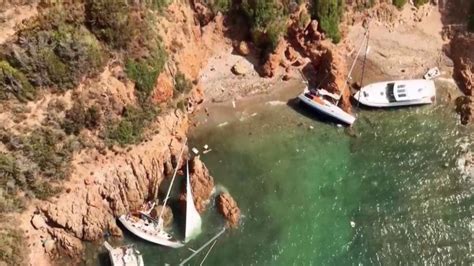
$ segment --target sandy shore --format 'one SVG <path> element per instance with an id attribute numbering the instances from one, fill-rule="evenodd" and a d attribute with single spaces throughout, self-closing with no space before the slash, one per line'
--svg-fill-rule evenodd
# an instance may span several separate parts
<path id="1" fill-rule="evenodd" d="M 369 52 L 366 60 L 363 85 L 377 81 L 388 80 L 421 78 L 429 68 L 438 67 L 442 74 L 437 84 L 441 84 L 438 89 L 438 95 L 443 98 L 452 99 L 460 93 L 452 77 L 453 69 L 452 61 L 443 53 L 443 48 L 447 43 L 442 37 L 442 29 L 441 14 L 436 6 L 428 5 L 416 10 L 408 6 L 398 14 L 396 23 L 385 23 L 381 21 L 372 20 L 370 24 Z M 277 76 L 273 78 L 263 78 L 259 76 L 255 68 L 258 64 L 255 55 L 244 57 L 234 53 L 232 46 L 228 44 L 227 48 L 210 59 L 201 72 L 201 83 L 204 87 L 205 101 L 203 111 L 197 113 L 194 117 L 195 122 L 209 126 L 221 126 L 234 120 L 240 120 L 251 115 L 257 114 L 262 107 L 274 104 L 286 104 L 289 100 L 294 99 L 305 86 L 299 77 L 289 81 L 282 81 L 281 76 Z M 349 27 L 345 42 L 340 44 L 339 48 L 349 51 L 358 46 L 364 31 L 363 26 L 359 23 Z M 361 77 L 363 57 L 363 52 L 357 63 L 352 76 L 354 82 L 361 82 Z M 239 62 L 247 68 L 248 73 L 241 76 L 233 74 L 230 68 Z M 352 63 L 353 58 L 347 56 L 348 64 Z"/>

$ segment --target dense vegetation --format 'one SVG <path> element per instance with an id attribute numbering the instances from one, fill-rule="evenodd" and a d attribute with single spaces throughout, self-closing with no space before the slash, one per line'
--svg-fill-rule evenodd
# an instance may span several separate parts
<path id="1" fill-rule="evenodd" d="M 474 2 L 471 3 L 470 11 L 468 15 L 468 29 L 469 31 L 474 32 Z"/>
<path id="2" fill-rule="evenodd" d="M 223 13 L 227 12 L 231 9 L 232 5 L 232 0 L 204 0 L 203 2 L 208 6 L 209 6 L 214 14 L 216 14 L 219 12 Z"/>
<path id="3" fill-rule="evenodd" d="M 24 236 L 23 232 L 17 226 L 18 222 L 12 222 L 11 220 L 7 220 L 7 218 L 1 218 L 0 222 L 3 226 L 0 229 L 0 264 L 5 265 L 26 265 L 26 261 L 25 259 L 28 248 L 23 240 Z"/>
<path id="4" fill-rule="evenodd" d="M 135 82 L 135 90 L 138 101 L 136 105 L 127 105 L 121 115 L 104 115 L 104 106 L 94 104 L 94 100 L 86 101 L 75 99 L 72 107 L 66 110 L 65 105 L 57 102 L 51 103 L 41 124 L 25 131 L 15 132 L 0 128 L 0 139 L 9 153 L 0 153 L 0 213 L 21 209 L 24 205 L 25 198 L 34 197 L 45 199 L 57 193 L 61 187 L 54 185 L 56 180 L 60 180 L 68 177 L 70 173 L 70 163 L 73 152 L 84 147 L 81 132 L 85 129 L 92 131 L 106 143 L 125 145 L 141 141 L 145 130 L 159 112 L 159 108 L 153 105 L 150 100 L 158 76 L 163 70 L 167 57 L 159 36 L 154 29 L 154 14 L 148 9 L 141 6 L 129 6 L 118 0 L 92 1 L 87 0 L 84 5 L 59 5 L 41 10 L 40 16 L 27 22 L 12 41 L 0 47 L 0 101 L 15 100 L 22 102 L 35 100 L 39 90 L 50 89 L 54 91 L 63 91 L 75 88 L 84 77 L 92 77 L 101 72 L 110 56 L 124 58 L 123 63 L 128 78 Z M 15 104 L 15 121 L 20 122 L 26 118 L 27 109 Z M 158 0 L 147 2 L 152 9 L 159 10 L 167 5 L 167 1 Z M 179 76 L 178 89 L 187 92 L 190 88 L 189 81 Z"/>
<path id="5" fill-rule="evenodd" d="M 92 76 L 101 71 L 106 61 L 106 54 L 98 41 L 81 23 L 82 19 L 80 10 L 72 8 L 67 11 L 61 8 L 54 8 L 51 12 L 47 12 L 34 21 L 30 21 L 19 33 L 16 40 L 12 43 L 8 43 L 1 52 L 0 75 L 0 98 L 5 99 L 10 98 L 7 94 L 13 95 L 20 101 L 33 100 L 38 88 L 47 87 L 62 91 L 74 88 L 84 76 Z"/>
<path id="6" fill-rule="evenodd" d="M 64 120 L 62 124 L 62 127 L 67 134 L 73 134 L 78 135 L 82 129 L 86 128 L 90 130 L 97 129 L 101 122 L 101 113 L 99 107 L 94 105 L 87 108 L 84 103 L 80 101 L 74 103 L 72 108 L 66 111 Z"/>
<path id="7" fill-rule="evenodd" d="M 314 0 L 313 4 L 313 8 L 312 12 L 313 16 L 317 18 L 320 24 L 320 26 L 333 41 L 333 42 L 338 43 L 341 38 L 339 28 L 339 24 L 342 18 L 344 6 L 344 0 Z"/>
<path id="8" fill-rule="evenodd" d="M 257 46 L 261 47 L 268 50 L 273 50 L 278 43 L 279 38 L 285 35 L 287 15 L 285 8 L 275 0 L 243 0 L 241 4 L 241 9 L 249 20 L 251 27 L 251 32 L 253 40 Z"/>
<path id="9" fill-rule="evenodd" d="M 402 9 L 405 4 L 406 4 L 407 0 L 393 0 L 393 5 L 395 5 L 398 9 Z"/>
<path id="10" fill-rule="evenodd" d="M 117 143 L 122 145 L 132 144 L 140 142 L 143 138 L 143 132 L 147 125 L 152 122 L 156 115 L 158 114 L 159 110 L 158 108 L 151 105 L 146 105 L 137 107 L 133 106 L 127 106 L 122 117 L 121 121 L 115 121 L 109 125 L 107 135 L 108 140 L 113 143 Z"/>

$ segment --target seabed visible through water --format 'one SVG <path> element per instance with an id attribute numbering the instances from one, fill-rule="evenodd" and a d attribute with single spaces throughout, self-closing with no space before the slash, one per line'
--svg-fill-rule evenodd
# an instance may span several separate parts
<path id="1" fill-rule="evenodd" d="M 190 147 L 201 147 L 207 143 L 213 151 L 201 156 L 217 183 L 229 191 L 239 204 L 243 215 L 240 228 L 226 232 L 219 240 L 205 261 L 206 265 L 389 265 L 397 264 L 424 265 L 456 264 L 463 265 L 472 263 L 472 220 L 473 208 L 472 177 L 462 175 L 458 167 L 460 158 L 468 149 L 473 150 L 473 128 L 459 125 L 454 107 L 441 99 L 436 105 L 400 109 L 378 110 L 358 110 L 358 119 L 349 135 L 347 129 L 318 121 L 310 111 L 284 104 L 262 104 L 258 110 L 241 114 L 241 119 L 235 119 L 220 127 L 215 124 L 201 127 L 193 132 Z M 187 248 L 172 250 L 147 243 L 125 233 L 125 242 L 134 243 L 142 251 L 147 265 L 177 264 L 192 253 Z M 203 217 L 203 234 L 188 246 L 196 249 L 222 228 L 223 222 L 212 206 Z M 190 265 L 198 265 L 205 256 L 204 252 L 191 261 Z"/>

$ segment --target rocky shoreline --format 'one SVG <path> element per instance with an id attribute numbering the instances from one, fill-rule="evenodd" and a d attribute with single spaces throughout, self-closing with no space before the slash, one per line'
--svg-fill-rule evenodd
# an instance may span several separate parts
<path id="1" fill-rule="evenodd" d="M 311 82 L 324 79 L 322 86 L 333 92 L 340 92 L 345 86 L 347 63 L 352 55 L 351 51 L 360 34 L 362 20 L 349 27 L 346 39 L 339 45 L 332 44 L 321 32 L 317 20 L 309 21 L 303 26 L 296 20 L 308 11 L 304 5 L 297 8 L 290 17 L 287 38 L 280 39 L 274 51 L 262 63 L 255 47 L 242 36 L 231 40 L 224 36 L 227 29 L 222 14 L 207 17 L 206 7 L 199 3 L 193 3 L 193 7 L 173 3 L 168 9 L 170 16 L 162 20 L 161 35 L 168 50 L 172 52 L 172 57 L 166 70 L 159 75 L 152 97 L 155 104 L 162 104 L 174 98 L 174 76 L 178 69 L 193 82 L 185 106 L 161 113 L 153 125 L 153 131 L 142 143 L 123 148 L 115 147 L 98 152 L 95 148 L 85 149 L 74 155 L 72 176 L 64 184 L 64 192 L 47 200 L 33 200 L 22 214 L 13 216 L 19 219 L 21 228 L 26 235 L 30 264 L 46 265 L 52 263 L 52 259 L 66 255 L 77 260 L 84 252 L 84 241 L 99 241 L 106 235 L 121 237 L 123 233 L 116 223 L 116 217 L 129 211 L 138 209 L 143 203 L 158 196 L 158 189 L 174 168 L 182 143 L 198 120 L 190 115 L 203 106 L 222 103 L 229 105 L 239 99 L 247 99 L 251 96 L 275 93 L 274 87 L 301 81 L 300 69 Z M 398 59 L 397 70 L 388 69 L 384 73 L 394 77 L 401 69 L 413 76 L 418 75 L 429 65 L 417 65 L 412 70 L 405 67 L 420 50 L 428 57 L 438 55 L 446 43 L 437 32 L 416 32 L 418 37 L 435 36 L 423 49 L 400 49 L 391 54 L 380 47 L 394 47 L 400 44 L 382 40 L 388 32 L 394 32 L 394 36 L 408 36 L 406 30 L 398 30 L 392 20 L 390 26 L 378 25 L 374 31 L 374 47 L 377 52 L 372 60 L 382 66 L 393 66 L 398 52 L 406 54 Z M 459 97 L 457 101 L 462 123 L 470 123 L 474 120 L 472 94 L 474 66 L 473 53 L 464 54 L 458 51 L 469 52 L 474 39 L 472 35 L 454 34 L 450 43 L 452 66 L 443 59 L 444 75 L 450 77 L 452 71 L 466 95 Z M 198 212 L 203 213 L 210 202 L 215 181 L 203 162 L 196 157 L 191 160 L 191 184 Z M 240 210 L 230 195 L 224 193 L 216 197 L 217 210 L 226 218 L 229 227 L 235 227 L 239 224 Z M 101 93 L 117 93 L 122 104 L 134 100 L 129 84 L 123 81 L 119 69 L 116 74 L 112 67 L 113 76 L 99 77 L 102 83 L 118 82 L 124 91 L 118 92 L 109 88 Z M 421 18 L 426 17 L 425 23 L 439 19 L 437 11 L 427 10 L 437 16 L 415 14 L 418 20 L 404 25 L 416 30 L 420 29 Z M 343 90 L 342 107 L 349 112 L 351 107 L 349 90 Z M 203 18 L 207 21 L 204 26 L 199 23 Z M 87 85 L 79 88 L 87 91 Z M 191 157 L 188 150 L 186 158 Z M 8 31 L 5 36 L 13 34 Z M 183 193 L 180 200 L 185 198 Z"/>

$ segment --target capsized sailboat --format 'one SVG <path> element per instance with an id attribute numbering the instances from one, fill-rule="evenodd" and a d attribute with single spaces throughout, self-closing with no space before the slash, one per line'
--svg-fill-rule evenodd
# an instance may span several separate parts
<path id="1" fill-rule="evenodd" d="M 187 140 L 186 140 L 180 153 L 176 167 L 174 171 L 172 179 L 165 198 L 161 210 L 160 214 L 157 220 L 155 220 L 148 216 L 146 212 L 141 212 L 141 217 L 136 217 L 129 214 L 120 216 L 119 220 L 130 232 L 143 239 L 153 243 L 173 248 L 179 248 L 184 246 L 184 243 L 174 238 L 168 233 L 166 231 L 164 227 L 163 216 L 165 207 L 166 207 L 170 194 L 181 160 L 184 150 L 186 146 Z"/>
<path id="2" fill-rule="evenodd" d="M 192 190 L 190 182 L 189 171 L 189 164 L 187 160 L 186 165 L 186 213 L 185 234 L 185 238 L 184 243 L 188 242 L 194 238 L 201 233 L 202 220 L 195 206 L 194 201 L 192 194 Z"/>
<path id="3" fill-rule="evenodd" d="M 298 97 L 300 101 L 311 107 L 313 109 L 338 121 L 342 122 L 346 124 L 351 125 L 356 121 L 356 117 L 349 113 L 341 109 L 338 105 L 341 98 L 344 90 L 348 87 L 348 81 L 350 80 L 353 69 L 366 40 L 368 41 L 368 28 L 364 35 L 359 49 L 348 73 L 345 85 L 340 91 L 340 94 L 331 93 L 323 89 L 319 88 L 311 90 L 307 86 L 304 90 Z M 368 43 L 366 49 L 366 55 L 368 51 Z"/>
<path id="4" fill-rule="evenodd" d="M 307 87 L 303 93 L 298 96 L 298 97 L 302 102 L 316 110 L 330 117 L 349 125 L 353 124 L 356 118 L 343 110 L 334 103 L 333 102 L 334 98 L 333 98 L 326 94 L 321 93 L 322 90 L 318 90 L 310 91 Z"/>

